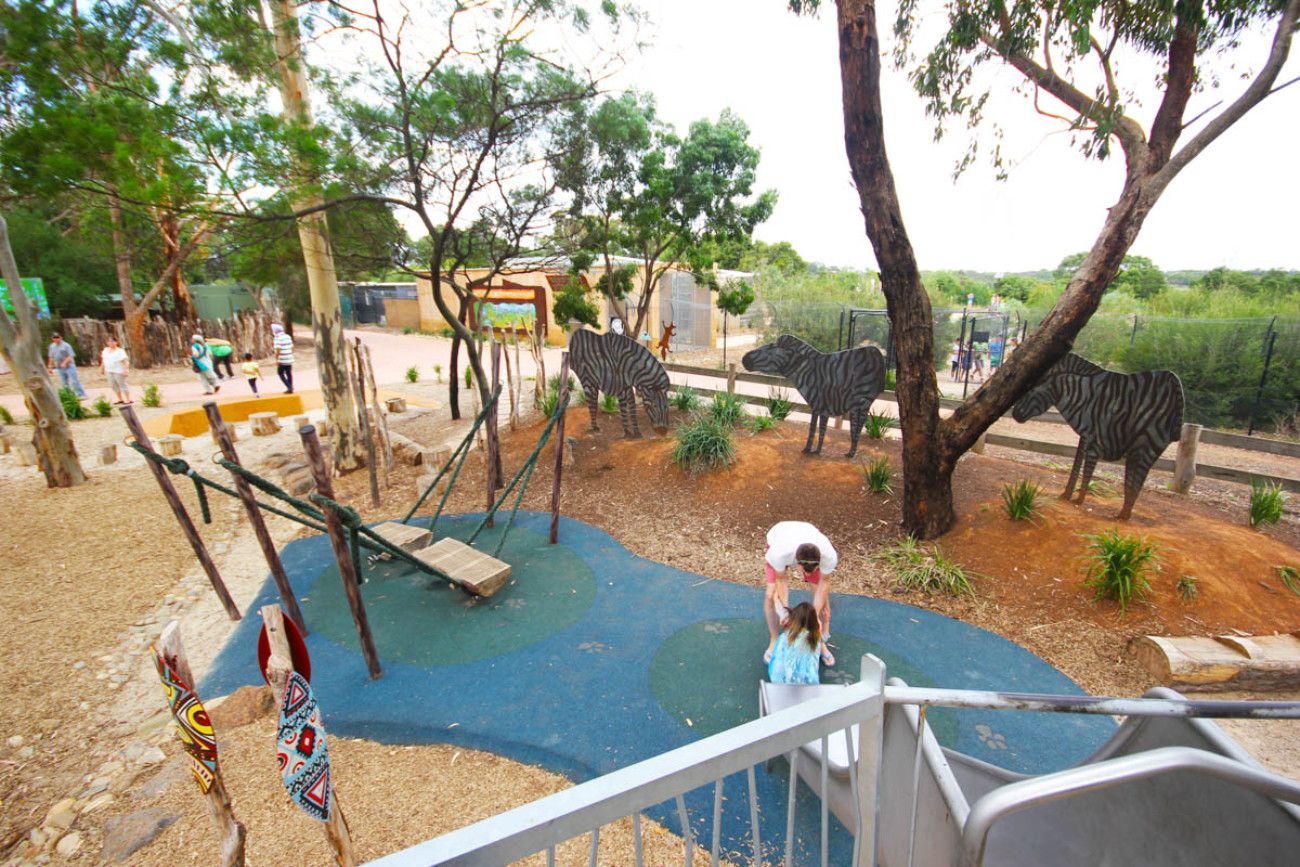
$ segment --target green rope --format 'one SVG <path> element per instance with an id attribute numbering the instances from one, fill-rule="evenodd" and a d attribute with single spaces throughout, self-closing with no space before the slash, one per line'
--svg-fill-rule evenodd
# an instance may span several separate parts
<path id="1" fill-rule="evenodd" d="M 307 502 L 296 498 L 261 477 L 238 464 L 221 456 L 216 462 L 231 472 L 238 475 L 253 486 L 273 497 L 289 504 L 299 511 L 317 521 L 324 521 L 324 514 Z"/>
<path id="2" fill-rule="evenodd" d="M 449 493 L 454 486 L 460 468 L 469 452 L 469 447 L 476 433 L 488 416 L 488 412 L 495 407 L 500 394 L 500 387 L 498 386 L 477 418 L 469 432 L 462 440 L 436 477 L 421 495 L 405 517 L 401 521 L 402 525 L 408 523 L 443 477 L 452 463 L 460 454 L 460 461 L 435 514 L 429 529 L 433 531 Z"/>
<path id="3" fill-rule="evenodd" d="M 530 466 L 534 465 L 548 440 L 558 420 L 567 408 L 568 403 L 566 394 L 566 400 L 562 407 L 557 408 L 556 412 L 548 422 L 541 435 L 535 448 L 503 491 L 500 497 L 496 500 L 466 542 L 471 545 L 504 503 L 506 499 L 525 473 L 531 478 Z M 528 485 L 526 481 L 520 491 L 515 508 L 516 512 Z"/>

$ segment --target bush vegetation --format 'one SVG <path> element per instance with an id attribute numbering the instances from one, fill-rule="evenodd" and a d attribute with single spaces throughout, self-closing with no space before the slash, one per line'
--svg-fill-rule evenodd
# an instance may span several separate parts
<path id="1" fill-rule="evenodd" d="M 688 385 L 675 386 L 669 400 L 673 406 L 684 413 L 689 413 L 696 409 L 699 403 L 699 395 L 695 388 Z"/>
<path id="2" fill-rule="evenodd" d="M 149 383 L 144 386 L 142 398 L 142 402 L 145 407 L 155 408 L 162 406 L 162 400 L 160 390 L 157 384 L 153 383 Z"/>
<path id="3" fill-rule="evenodd" d="M 15 424 L 14 418 L 8 409 L 0 404 L 0 423 L 11 425 Z"/>
<path id="4" fill-rule="evenodd" d="M 672 460 L 677 466 L 691 474 L 697 474 L 733 465 L 735 456 L 731 425 L 723 422 L 712 413 L 700 413 L 678 426 L 674 434 L 677 442 L 672 452 Z"/>
<path id="5" fill-rule="evenodd" d="M 1252 477 L 1248 524 L 1253 528 L 1263 524 L 1277 524 L 1282 517 L 1287 498 L 1280 485 Z"/>
<path id="6" fill-rule="evenodd" d="M 107 398 L 101 395 L 92 404 L 92 408 L 98 417 L 105 418 L 110 416 L 112 412 L 112 405 Z"/>
<path id="7" fill-rule="evenodd" d="M 71 387 L 61 387 L 59 391 L 59 397 L 65 414 L 69 420 L 80 420 L 88 417 L 89 413 L 85 407 L 81 404 L 81 400 Z"/>
<path id="8" fill-rule="evenodd" d="M 869 412 L 865 418 L 863 432 L 869 438 L 877 440 L 883 440 L 887 431 L 897 426 L 897 420 L 891 416 L 881 413 Z"/>
<path id="9" fill-rule="evenodd" d="M 1082 558 L 1086 564 L 1087 572 L 1084 585 L 1094 588 L 1096 599 L 1110 599 L 1118 602 L 1123 617 L 1131 600 L 1144 600 L 1146 591 L 1150 588 L 1149 573 L 1159 570 L 1160 560 L 1158 549 L 1137 535 L 1121 535 L 1114 527 L 1103 533 L 1083 536 L 1089 542 L 1089 551 Z"/>
<path id="10" fill-rule="evenodd" d="M 408 382 L 413 383 L 417 382 L 419 377 L 418 369 L 414 364 L 405 371 L 405 378 Z"/>
<path id="11" fill-rule="evenodd" d="M 784 389 L 769 388 L 768 395 L 764 403 L 769 416 L 776 421 L 783 421 L 793 412 L 793 404 L 789 398 L 788 394 Z"/>
<path id="12" fill-rule="evenodd" d="M 887 457 L 883 455 L 868 463 L 859 464 L 859 469 L 871 493 L 893 493 L 891 484 L 893 473 Z"/>
<path id="13" fill-rule="evenodd" d="M 895 575 L 894 588 L 919 591 L 929 595 L 975 595 L 971 578 L 961 565 L 947 557 L 937 545 L 929 548 L 920 544 L 912 537 L 905 537 L 896 543 L 881 550 L 877 555 L 877 559 L 885 564 Z"/>
<path id="14" fill-rule="evenodd" d="M 1004 512 L 1013 520 L 1024 520 L 1038 517 L 1040 513 L 1037 506 L 1041 491 L 1041 486 L 1027 479 L 1021 479 L 1014 484 L 1008 484 L 1003 487 L 1002 494 Z"/>
<path id="15" fill-rule="evenodd" d="M 709 408 L 709 413 L 717 422 L 728 427 L 733 427 L 746 416 L 743 397 L 736 393 L 722 392 L 714 395 Z"/>

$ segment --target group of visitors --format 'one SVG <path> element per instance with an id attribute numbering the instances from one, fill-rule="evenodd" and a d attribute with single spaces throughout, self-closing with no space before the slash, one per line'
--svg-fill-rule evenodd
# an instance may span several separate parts
<path id="1" fill-rule="evenodd" d="M 235 378 L 231 359 L 235 349 L 228 340 L 194 333 L 190 349 L 190 363 L 206 396 L 218 393 L 222 382 Z M 115 336 L 110 335 L 101 353 L 100 367 L 116 399 L 112 405 L 129 405 L 133 403 L 128 382 L 130 358 Z M 78 378 L 75 349 L 58 333 L 54 333 L 47 351 L 47 369 L 58 376 L 61 388 L 70 388 L 80 400 L 88 396 Z M 277 322 L 271 326 L 278 376 L 289 394 L 293 394 L 293 340 Z M 263 378 L 258 363 L 251 352 L 245 352 L 241 370 L 255 396 L 260 397 L 258 383 Z"/>
<path id="2" fill-rule="evenodd" d="M 950 349 L 949 359 L 950 371 L 950 381 L 959 382 L 973 377 L 980 382 L 984 381 L 986 368 L 990 376 L 1016 348 L 1018 343 L 1015 337 L 1004 340 L 1001 335 L 995 335 L 989 342 L 976 342 L 973 338 L 964 344 L 960 339 L 955 339 Z"/>
<path id="3" fill-rule="evenodd" d="M 835 662 L 830 643 L 829 575 L 837 565 L 837 553 L 827 538 L 812 524 L 799 521 L 784 521 L 772 526 L 767 535 L 767 549 L 764 557 L 765 573 L 764 615 L 769 633 L 769 643 L 763 657 L 772 683 L 820 683 L 820 665 L 833 666 Z M 811 601 L 790 607 L 787 571 L 796 568 L 804 583 L 811 586 Z"/>

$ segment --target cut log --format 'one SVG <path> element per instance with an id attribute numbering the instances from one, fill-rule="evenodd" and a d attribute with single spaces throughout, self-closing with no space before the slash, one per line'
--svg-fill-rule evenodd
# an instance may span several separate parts
<path id="1" fill-rule="evenodd" d="M 389 436 L 395 458 L 399 461 L 414 466 L 425 464 L 425 455 L 421 446 L 403 435 L 390 432 Z"/>
<path id="2" fill-rule="evenodd" d="M 407 411 L 407 405 L 405 397 L 391 397 L 386 399 L 386 405 L 389 413 L 403 413 Z"/>
<path id="3" fill-rule="evenodd" d="M 432 539 L 432 533 L 427 529 L 417 526 L 404 525 L 399 522 L 388 522 L 374 527 L 373 531 L 394 546 L 406 551 L 414 553 L 428 546 Z"/>
<path id="4" fill-rule="evenodd" d="M 511 566 L 450 537 L 445 537 L 431 546 L 414 554 L 421 561 L 456 580 L 470 593 L 480 596 L 491 596 L 505 584 L 511 572 Z"/>
<path id="5" fill-rule="evenodd" d="M 445 494 L 448 484 L 449 474 L 444 474 L 439 480 L 437 471 L 421 475 L 416 482 L 416 492 L 417 496 L 421 495 L 438 479 L 434 494 L 440 497 Z"/>
<path id="6" fill-rule="evenodd" d="M 163 456 L 172 457 L 181 455 L 184 437 L 174 434 L 168 434 L 158 439 L 159 451 Z"/>
<path id="7" fill-rule="evenodd" d="M 117 462 L 116 444 L 109 444 L 100 448 L 100 465 L 109 465 Z"/>
<path id="8" fill-rule="evenodd" d="M 300 429 L 304 426 L 310 423 L 308 416 L 304 415 L 293 417 L 292 424 L 292 429 L 296 431 Z"/>
<path id="9" fill-rule="evenodd" d="M 251 413 L 249 418 L 254 436 L 270 436 L 280 431 L 281 427 L 278 415 L 274 412 Z"/>
<path id="10" fill-rule="evenodd" d="M 1245 689 L 1289 689 L 1300 687 L 1300 637 L 1284 634 L 1269 636 L 1189 636 L 1181 637 L 1139 636 L 1129 643 L 1129 652 L 1164 685 L 1190 691 L 1211 691 Z"/>

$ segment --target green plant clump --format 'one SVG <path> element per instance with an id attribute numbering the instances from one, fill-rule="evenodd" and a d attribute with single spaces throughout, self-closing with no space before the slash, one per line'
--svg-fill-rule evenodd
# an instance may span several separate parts
<path id="1" fill-rule="evenodd" d="M 443 369 L 441 364 L 434 364 L 433 367 L 437 383 L 441 385 L 442 379 L 442 373 Z"/>
<path id="2" fill-rule="evenodd" d="M 672 460 L 677 466 L 691 474 L 696 474 L 732 465 L 735 460 L 735 452 L 730 425 L 722 422 L 711 414 L 702 414 L 679 426 L 674 433 L 677 443 L 672 452 Z"/>
<path id="3" fill-rule="evenodd" d="M 859 466 L 860 471 L 869 488 L 872 493 L 892 493 L 891 479 L 893 474 L 887 456 L 882 456 L 877 459 Z"/>
<path id="4" fill-rule="evenodd" d="M 1287 565 L 1275 566 L 1283 583 L 1289 590 L 1297 595 L 1300 595 L 1300 571 L 1295 567 Z"/>
<path id="5" fill-rule="evenodd" d="M 744 408 L 743 398 L 735 393 L 723 392 L 714 395 L 709 411 L 711 416 L 721 424 L 727 427 L 734 427 L 746 414 Z"/>
<path id="6" fill-rule="evenodd" d="M 931 595 L 976 595 L 970 577 L 961 565 L 949 558 L 936 546 L 931 549 L 924 548 L 912 537 L 905 537 L 898 542 L 882 550 L 876 558 L 885 564 L 895 575 L 894 589 L 899 590 L 915 590 Z"/>
<path id="7" fill-rule="evenodd" d="M 417 382 L 419 377 L 418 369 L 414 364 L 405 371 L 405 378 L 408 382 L 413 383 Z"/>
<path id="8" fill-rule="evenodd" d="M 69 420 L 80 420 L 88 417 L 88 410 L 81 404 L 80 399 L 70 387 L 59 388 L 59 397 L 65 414 Z"/>
<path id="9" fill-rule="evenodd" d="M 14 418 L 8 409 L 1 405 L 0 406 L 0 423 L 11 425 L 15 424 Z"/>
<path id="10" fill-rule="evenodd" d="M 1137 535 L 1120 535 L 1114 527 L 1104 533 L 1084 536 L 1089 542 L 1089 552 L 1081 557 L 1088 565 L 1084 585 L 1094 589 L 1096 599 L 1111 599 L 1119 603 L 1121 616 L 1126 615 L 1128 604 L 1134 599 L 1143 600 L 1150 585 L 1148 573 L 1159 570 L 1160 560 L 1158 549 Z"/>
<path id="11" fill-rule="evenodd" d="M 100 395 L 92 404 L 92 408 L 97 415 L 102 418 L 109 417 L 112 412 L 112 405 L 105 396 Z"/>
<path id="12" fill-rule="evenodd" d="M 606 393 L 601 396 L 601 407 L 604 412 L 612 414 L 619 410 L 618 400 L 616 395 Z"/>
<path id="13" fill-rule="evenodd" d="M 868 438 L 879 440 L 883 440 L 887 430 L 897 426 L 897 421 L 891 416 L 881 413 L 869 412 L 864 421 L 863 431 Z"/>
<path id="14" fill-rule="evenodd" d="M 672 406 L 684 413 L 690 413 L 699 405 L 699 395 L 695 388 L 688 385 L 682 385 L 675 388 L 670 398 Z"/>
<path id="15" fill-rule="evenodd" d="M 1038 501 L 1041 491 L 1041 486 L 1027 479 L 1021 479 L 1013 485 L 1008 483 L 1002 489 L 1003 508 L 1008 517 L 1013 520 L 1024 520 L 1038 517 L 1040 513 L 1037 507 Z"/>
<path id="16" fill-rule="evenodd" d="M 1269 482 L 1251 477 L 1251 493 L 1248 523 L 1253 528 L 1263 524 L 1278 524 L 1288 499 L 1279 484 Z"/>
<path id="17" fill-rule="evenodd" d="M 1179 579 L 1175 586 L 1175 591 L 1184 603 L 1190 603 L 1194 601 L 1198 595 L 1199 591 L 1197 577 L 1184 574 Z"/>
<path id="18" fill-rule="evenodd" d="M 162 406 L 161 394 L 158 385 L 154 383 L 149 383 L 144 386 L 142 400 L 143 406 L 154 408 Z"/>
<path id="19" fill-rule="evenodd" d="M 775 421 L 783 421 L 793 412 L 793 404 L 790 400 L 786 391 L 780 389 L 770 388 L 765 403 L 769 416 Z"/>
<path id="20" fill-rule="evenodd" d="M 751 431 L 755 435 L 767 431 L 774 427 L 777 422 L 775 418 L 770 415 L 752 415 L 745 418 L 744 423 Z"/>

